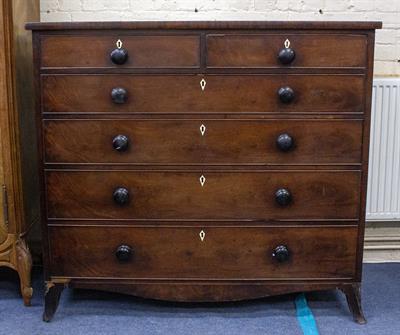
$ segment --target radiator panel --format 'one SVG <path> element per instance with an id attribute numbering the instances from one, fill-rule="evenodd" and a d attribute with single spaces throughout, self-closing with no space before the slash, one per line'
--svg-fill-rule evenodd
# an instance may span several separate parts
<path id="1" fill-rule="evenodd" d="M 376 78 L 373 84 L 371 126 L 369 168 L 367 203 L 366 215 L 368 221 L 396 221 L 400 219 L 400 151 L 400 78 Z"/>

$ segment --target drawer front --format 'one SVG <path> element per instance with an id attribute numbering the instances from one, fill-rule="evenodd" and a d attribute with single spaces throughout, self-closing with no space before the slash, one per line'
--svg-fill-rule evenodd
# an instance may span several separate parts
<path id="1" fill-rule="evenodd" d="M 105 67 L 106 68 L 145 68 L 198 67 L 200 63 L 200 47 L 199 36 L 195 35 L 169 36 L 125 36 L 109 35 L 95 36 L 43 36 L 41 40 L 41 66 L 45 68 L 48 67 L 66 67 L 89 68 Z M 116 43 L 119 39 L 122 44 L 121 49 L 127 53 L 126 61 L 122 64 L 114 64 L 110 56 L 111 52 L 117 48 Z"/>
<path id="2" fill-rule="evenodd" d="M 43 112 L 116 113 L 259 113 L 345 113 L 362 113 L 364 106 L 364 76 L 359 75 L 208 75 L 203 77 L 198 75 L 84 75 L 42 75 L 43 90 Z M 205 82 L 204 91 L 201 85 L 203 78 Z"/>
<path id="3" fill-rule="evenodd" d="M 144 164 L 316 164 L 342 164 L 361 163 L 361 153 L 362 121 L 358 120 L 267 120 L 247 121 L 207 120 L 49 120 L 44 122 L 44 137 L 45 161 L 51 163 L 121 163 Z"/>
<path id="4" fill-rule="evenodd" d="M 314 67 L 321 68 L 344 67 L 366 67 L 366 54 L 367 40 L 365 35 L 307 34 L 211 34 L 207 36 L 207 65 L 210 67 L 261 67 Z M 280 61 L 278 56 L 282 49 L 286 49 L 285 44 L 287 39 L 286 46 L 293 50 L 295 55 L 293 61 L 285 65 Z"/>
<path id="5" fill-rule="evenodd" d="M 358 219 L 360 176 L 359 171 L 288 171 L 250 172 L 232 171 L 217 172 L 205 171 L 201 172 L 147 171 L 46 171 L 47 209 L 49 218 L 116 219 L 237 219 L 268 220 L 289 219 Z"/>
<path id="6" fill-rule="evenodd" d="M 193 227 L 171 228 L 149 227 L 127 227 L 109 228 L 93 227 L 49 227 L 49 234 L 52 276 L 81 277 L 103 277 L 145 279 L 266 279 L 309 279 L 352 278 L 355 272 L 357 228 L 312 227 L 286 228 L 266 228 L 254 227 L 250 228 L 230 227 L 197 228 Z M 199 237 L 203 230 L 203 240 Z"/>

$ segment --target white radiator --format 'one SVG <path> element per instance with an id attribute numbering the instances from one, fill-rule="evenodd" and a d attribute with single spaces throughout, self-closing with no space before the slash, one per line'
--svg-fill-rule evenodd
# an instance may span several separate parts
<path id="1" fill-rule="evenodd" d="M 369 172 L 368 182 L 367 205 L 366 213 L 368 221 L 395 221 L 400 220 L 400 78 L 375 78 L 373 84 L 370 147 Z"/>

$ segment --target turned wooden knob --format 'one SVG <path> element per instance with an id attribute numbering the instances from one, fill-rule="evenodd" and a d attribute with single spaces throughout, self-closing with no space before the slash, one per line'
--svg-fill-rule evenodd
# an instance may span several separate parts
<path id="1" fill-rule="evenodd" d="M 132 256 L 133 252 L 132 248 L 130 246 L 126 245 L 120 245 L 117 249 L 115 253 L 117 259 L 121 262 L 126 262 L 130 260 Z"/>
<path id="2" fill-rule="evenodd" d="M 275 194 L 275 199 L 277 203 L 281 206 L 286 206 L 290 204 L 292 200 L 292 196 L 288 189 L 282 188 L 280 188 L 282 189 L 278 189 Z"/>
<path id="3" fill-rule="evenodd" d="M 283 245 L 279 245 L 273 250 L 272 257 L 281 263 L 284 262 L 288 261 L 290 255 L 289 251 L 287 247 Z"/>
<path id="4" fill-rule="evenodd" d="M 117 48 L 111 51 L 110 56 L 112 62 L 117 65 L 122 65 L 127 61 L 128 57 L 128 51 L 122 48 Z"/>
<path id="5" fill-rule="evenodd" d="M 127 101 L 128 95 L 127 90 L 123 88 L 119 87 L 117 87 L 112 89 L 111 94 L 112 101 L 116 104 L 123 104 Z"/>
<path id="6" fill-rule="evenodd" d="M 113 146 L 114 149 L 119 152 L 123 152 L 127 150 L 129 146 L 129 139 L 127 136 L 123 135 L 118 135 L 114 137 L 112 142 Z"/>
<path id="7" fill-rule="evenodd" d="M 286 65 L 290 64 L 295 58 L 295 51 L 291 48 L 284 48 L 279 51 L 278 56 L 279 61 L 283 64 Z"/>
<path id="8" fill-rule="evenodd" d="M 293 89 L 287 86 L 286 87 L 282 87 L 278 90 L 278 94 L 279 98 L 282 103 L 291 103 L 294 99 L 295 98 L 295 94 Z"/>
<path id="9" fill-rule="evenodd" d="M 293 139 L 289 134 L 285 133 L 283 133 L 278 136 L 276 140 L 276 144 L 280 151 L 286 152 L 292 149 L 294 144 L 294 140 Z"/>
<path id="10" fill-rule="evenodd" d="M 115 189 L 113 193 L 113 199 L 115 203 L 121 206 L 126 205 L 129 201 L 129 192 L 126 188 L 122 187 L 119 187 Z"/>

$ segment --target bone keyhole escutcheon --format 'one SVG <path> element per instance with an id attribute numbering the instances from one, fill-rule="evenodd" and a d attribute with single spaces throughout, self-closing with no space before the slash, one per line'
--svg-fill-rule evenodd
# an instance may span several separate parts
<path id="1" fill-rule="evenodd" d="M 204 175 L 201 175 L 199 179 L 201 187 L 202 186 L 203 187 L 206 181 L 206 179 Z"/>
<path id="2" fill-rule="evenodd" d="M 201 90 L 204 91 L 206 86 L 206 81 L 203 77 L 203 79 L 201 79 L 200 84 Z"/>
<path id="3" fill-rule="evenodd" d="M 204 136 L 206 131 L 206 126 L 203 124 L 202 124 L 199 129 L 202 136 Z"/>
<path id="4" fill-rule="evenodd" d="M 199 235 L 201 242 L 203 242 L 205 238 L 205 234 L 206 235 L 204 231 L 202 229 L 199 234 Z"/>

